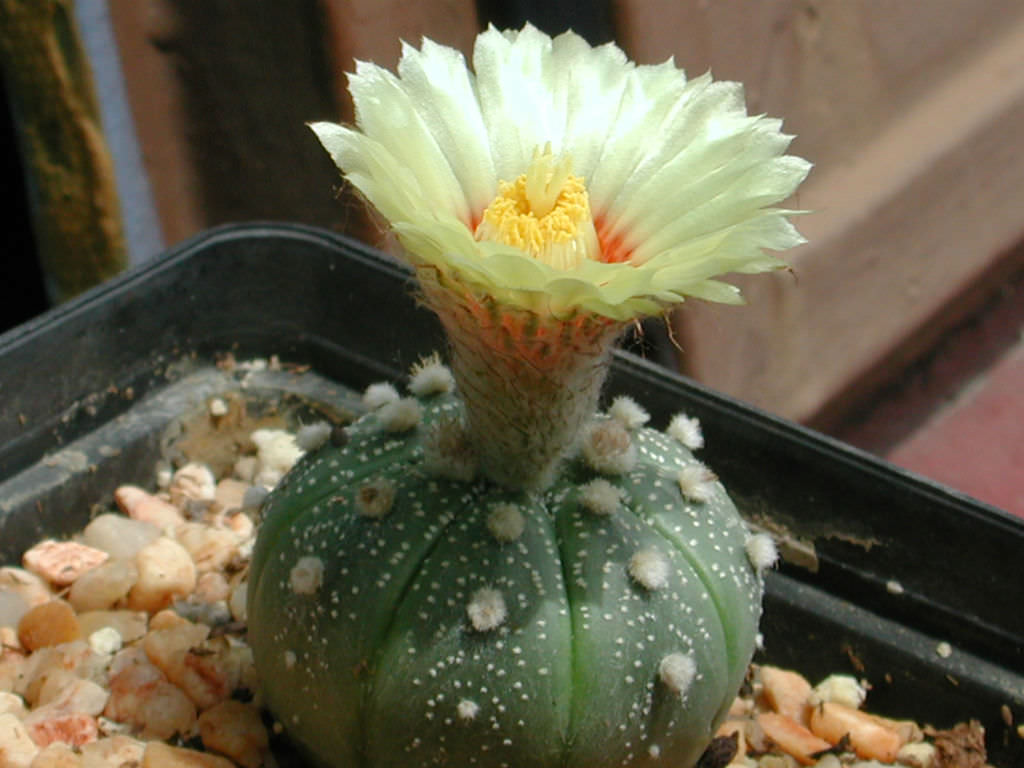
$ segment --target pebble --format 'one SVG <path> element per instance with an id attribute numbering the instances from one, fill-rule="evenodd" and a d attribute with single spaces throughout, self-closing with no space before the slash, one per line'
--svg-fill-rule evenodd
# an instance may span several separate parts
<path id="1" fill-rule="evenodd" d="M 218 703 L 202 713 L 198 720 L 199 734 L 204 746 L 208 749 L 226 756 L 243 768 L 259 768 L 263 763 L 269 749 L 269 737 L 258 710 L 250 704 L 230 699 Z"/>
<path id="2" fill-rule="evenodd" d="M 0 714 L 0 768 L 29 768 L 39 749 L 18 717 L 12 713 Z"/>
<path id="3" fill-rule="evenodd" d="M 77 542 L 46 540 L 26 551 L 23 556 L 23 564 L 26 569 L 38 575 L 50 583 L 60 587 L 70 585 L 85 572 L 98 566 L 107 560 L 109 556 L 106 552 Z"/>
<path id="4" fill-rule="evenodd" d="M 134 558 L 142 548 L 156 540 L 160 535 L 160 528 L 151 522 L 136 520 L 118 514 L 106 513 L 98 516 L 87 525 L 83 532 L 83 541 L 87 544 L 108 553 L 112 559 L 125 560 Z"/>
<path id="5" fill-rule="evenodd" d="M 208 753 L 180 747 L 175 747 L 159 742 L 150 742 L 146 746 L 141 763 L 141 768 L 233 768 L 233 764 L 226 758 Z"/>
<path id="6" fill-rule="evenodd" d="M 17 627 L 18 639 L 22 647 L 30 652 L 41 648 L 54 646 L 70 642 L 81 637 L 81 628 L 74 610 L 68 603 L 55 599 L 31 609 L 22 617 Z"/>
<path id="7" fill-rule="evenodd" d="M 150 523 L 156 526 L 161 531 L 169 528 L 173 528 L 185 522 L 183 515 L 174 505 L 135 486 L 127 485 L 118 488 L 114 493 L 114 499 L 120 509 L 131 519 Z"/>
<path id="8" fill-rule="evenodd" d="M 35 574 L 22 568 L 9 566 L 0 567 L 0 591 L 16 593 L 22 597 L 29 608 L 49 601 L 54 596 L 48 584 L 41 578 Z"/>
<path id="9" fill-rule="evenodd" d="M 128 596 L 128 607 L 134 610 L 140 610 L 152 613 L 168 606 L 176 599 L 185 597 L 192 592 L 196 584 L 196 567 L 188 551 L 174 540 L 162 537 L 140 550 L 137 557 L 139 577 Z"/>
<path id="10" fill-rule="evenodd" d="M 128 595 L 139 579 L 139 568 L 133 560 L 110 560 L 102 565 L 84 574 L 72 585 L 67 599 L 76 611 L 81 612 L 110 609 L 123 604 Z"/>
<path id="11" fill-rule="evenodd" d="M 216 493 L 216 479 L 212 471 L 204 464 L 196 462 L 189 462 L 174 472 L 168 490 L 171 503 L 179 508 L 191 501 L 213 501 Z"/>

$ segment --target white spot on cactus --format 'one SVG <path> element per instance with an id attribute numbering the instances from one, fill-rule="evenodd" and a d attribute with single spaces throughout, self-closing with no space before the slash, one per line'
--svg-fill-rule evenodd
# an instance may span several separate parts
<path id="1" fill-rule="evenodd" d="M 400 399 L 400 395 L 396 388 L 390 383 L 386 382 L 378 382 L 369 385 L 364 391 L 362 398 L 363 405 L 372 410 L 376 410 L 388 404 L 396 401 Z"/>
<path id="2" fill-rule="evenodd" d="M 745 544 L 745 548 L 748 559 L 756 572 L 760 574 L 774 566 L 778 558 L 778 550 L 771 536 L 765 533 L 760 533 L 749 536 Z"/>
<path id="3" fill-rule="evenodd" d="M 304 595 L 314 594 L 322 586 L 324 569 L 324 563 L 320 558 L 313 556 L 304 556 L 297 561 L 290 571 L 289 582 L 291 589 L 295 594 Z"/>
<path id="4" fill-rule="evenodd" d="M 610 475 L 622 475 L 633 469 L 636 459 L 636 450 L 626 428 L 616 419 L 595 422 L 589 425 L 584 432 L 582 444 L 583 457 L 589 466 L 597 472 Z"/>
<path id="5" fill-rule="evenodd" d="M 691 656 L 681 653 L 673 653 L 664 657 L 659 664 L 658 675 L 662 683 L 673 692 L 684 698 L 696 677 L 696 664 Z"/>
<path id="6" fill-rule="evenodd" d="M 714 496 L 716 476 L 704 464 L 696 463 L 685 467 L 678 473 L 678 481 L 681 492 L 690 500 L 703 503 L 708 501 Z"/>
<path id="7" fill-rule="evenodd" d="M 320 448 L 328 439 L 331 433 L 331 425 L 324 421 L 318 422 L 301 427 L 296 434 L 295 441 L 300 449 L 307 452 L 314 451 Z"/>
<path id="8" fill-rule="evenodd" d="M 613 515 L 619 509 L 622 499 L 623 491 L 604 478 L 596 478 L 580 487 L 582 504 L 590 513 L 601 516 Z"/>
<path id="9" fill-rule="evenodd" d="M 507 609 L 502 593 L 498 590 L 487 586 L 474 592 L 467 606 L 467 611 L 472 627 L 477 631 L 484 632 L 493 630 L 502 625 L 507 617 Z"/>
<path id="10" fill-rule="evenodd" d="M 505 543 L 517 540 L 523 533 L 525 526 L 525 519 L 518 506 L 508 503 L 500 503 L 494 505 L 487 518 L 487 527 L 491 534 L 500 542 Z"/>
<path id="11" fill-rule="evenodd" d="M 673 417 L 666 429 L 666 434 L 675 439 L 690 450 L 698 450 L 704 446 L 704 440 L 699 420 L 696 418 L 692 418 L 683 413 L 679 413 Z"/>
<path id="12" fill-rule="evenodd" d="M 289 670 L 293 669 L 297 661 L 297 657 L 294 651 L 286 650 L 283 654 L 283 658 L 285 669 Z"/>
<path id="13" fill-rule="evenodd" d="M 373 519 L 379 519 L 388 515 L 392 508 L 395 496 L 395 486 L 390 480 L 383 478 L 377 478 L 366 483 L 359 488 L 355 497 L 356 504 L 359 514 L 365 517 Z"/>
<path id="14" fill-rule="evenodd" d="M 628 566 L 628 572 L 632 579 L 648 590 L 657 590 L 668 586 L 671 569 L 670 563 L 663 553 L 653 547 L 646 547 L 635 552 L 630 559 Z"/>
<path id="15" fill-rule="evenodd" d="M 625 395 L 614 398 L 608 410 L 608 415 L 619 422 L 628 429 L 633 430 L 641 427 L 649 421 L 651 415 L 630 397 Z"/>
<path id="16" fill-rule="evenodd" d="M 653 759 L 659 759 L 661 755 L 661 749 L 659 745 L 655 744 L 651 744 L 648 748 L 648 752 L 649 756 Z"/>
<path id="17" fill-rule="evenodd" d="M 449 368 L 441 363 L 440 357 L 436 352 L 414 364 L 411 369 L 409 388 L 412 393 L 421 397 L 427 397 L 431 395 L 450 393 L 454 390 L 454 378 Z"/>
<path id="18" fill-rule="evenodd" d="M 476 702 L 468 699 L 463 699 L 458 702 L 456 709 L 457 714 L 460 720 L 468 722 L 474 720 L 479 712 L 480 708 Z"/>
<path id="19" fill-rule="evenodd" d="M 424 440 L 424 467 L 430 473 L 451 479 L 467 482 L 472 481 L 477 469 L 477 457 L 470 440 L 468 432 L 462 420 L 456 417 L 446 416 L 431 426 Z"/>
<path id="20" fill-rule="evenodd" d="M 376 411 L 381 425 L 385 431 L 393 433 L 405 432 L 415 427 L 420 423 L 422 416 L 422 408 L 418 401 L 413 398 L 401 398 L 382 406 Z"/>

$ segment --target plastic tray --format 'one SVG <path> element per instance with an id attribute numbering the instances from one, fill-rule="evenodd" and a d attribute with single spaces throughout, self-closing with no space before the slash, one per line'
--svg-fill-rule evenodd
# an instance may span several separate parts
<path id="1" fill-rule="evenodd" d="M 296 225 L 231 226 L 212 231 L 62 307 L 0 337 L 0 562 L 11 563 L 40 537 L 68 534 L 87 522 L 94 503 L 108 501 L 117 484 L 150 481 L 164 442 L 184 412 L 220 392 L 244 389 L 270 400 L 291 398 L 315 409 L 359 409 L 356 393 L 373 381 L 399 377 L 413 361 L 444 344 L 434 317 L 416 305 L 407 270 L 367 247 L 325 232 Z M 870 681 L 869 708 L 876 712 L 946 727 L 974 717 L 986 725 L 990 762 L 1003 767 L 1024 765 L 1024 740 L 1016 733 L 1016 720 L 1024 717 L 1024 568 L 1024 527 L 1019 520 L 823 437 L 715 394 L 656 365 L 624 353 L 617 356 L 607 395 L 630 393 L 650 411 L 657 426 L 682 409 L 701 419 L 707 443 L 701 456 L 725 482 L 739 505 L 755 522 L 783 535 L 787 560 L 768 580 L 762 661 L 796 667 L 813 679 L 832 672 L 851 672 Z M 225 372 L 214 363 L 229 351 L 239 360 L 277 356 L 289 365 L 284 372 Z M 939 655 L 939 643 L 950 643 L 952 655 Z"/>

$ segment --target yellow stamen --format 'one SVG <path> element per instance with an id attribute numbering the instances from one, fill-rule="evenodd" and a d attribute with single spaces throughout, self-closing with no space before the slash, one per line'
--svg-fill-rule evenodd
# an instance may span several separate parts
<path id="1" fill-rule="evenodd" d="M 569 270 L 587 258 L 599 258 L 599 245 L 583 178 L 571 174 L 571 161 L 567 155 L 555 161 L 549 142 L 543 152 L 536 151 L 527 171 L 511 182 L 500 181 L 498 195 L 485 210 L 475 233 L 476 240 L 490 240 L 513 246 L 558 269 Z"/>

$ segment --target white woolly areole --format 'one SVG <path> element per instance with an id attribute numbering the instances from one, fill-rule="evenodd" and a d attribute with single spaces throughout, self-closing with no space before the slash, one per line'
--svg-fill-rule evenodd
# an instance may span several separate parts
<path id="1" fill-rule="evenodd" d="M 668 586 L 671 570 L 671 565 L 667 557 L 660 551 L 653 547 L 646 547 L 639 550 L 632 555 L 628 565 L 628 572 L 632 579 L 648 590 L 657 590 Z"/>
<path id="2" fill-rule="evenodd" d="M 424 456 L 424 467 L 429 473 L 456 480 L 468 482 L 474 478 L 478 467 L 478 458 L 470 440 L 468 431 L 462 420 L 454 417 L 445 417 L 430 426 L 423 442 Z"/>
<path id="3" fill-rule="evenodd" d="M 600 473 L 610 475 L 622 475 L 633 469 L 636 459 L 636 449 L 627 430 L 618 420 L 612 419 L 592 423 L 585 429 L 582 442 L 582 451 L 584 459 L 591 468 Z"/>
<path id="4" fill-rule="evenodd" d="M 280 476 L 289 471 L 302 455 L 303 451 L 296 443 L 295 438 L 291 433 L 284 430 L 274 429 L 257 429 L 250 434 L 250 438 L 257 449 L 261 473 L 272 473 Z"/>
<path id="5" fill-rule="evenodd" d="M 405 432 L 415 427 L 420 423 L 422 416 L 422 407 L 415 398 L 401 398 L 380 407 L 377 411 L 377 415 L 384 430 L 393 433 Z"/>
<path id="6" fill-rule="evenodd" d="M 323 581 L 324 563 L 320 558 L 313 556 L 304 556 L 297 561 L 290 571 L 289 584 L 295 594 L 305 595 L 314 594 L 321 586 Z"/>
<path id="7" fill-rule="evenodd" d="M 697 671 L 695 662 L 691 656 L 681 653 L 673 653 L 664 657 L 659 664 L 658 673 L 660 681 L 672 691 L 684 697 L 695 679 Z"/>
<path id="8" fill-rule="evenodd" d="M 491 534 L 500 542 L 505 543 L 517 540 L 523 533 L 525 526 L 525 519 L 518 506 L 510 503 L 500 503 L 493 506 L 487 518 L 487 527 Z"/>
<path id="9" fill-rule="evenodd" d="M 295 441 L 299 448 L 304 451 L 308 452 L 318 450 L 330 437 L 332 426 L 325 421 L 318 422 L 301 427 L 296 434 Z"/>
<path id="10" fill-rule="evenodd" d="M 485 586 L 473 593 L 467 606 L 467 613 L 472 626 L 476 631 L 484 632 L 496 629 L 507 619 L 507 608 L 502 594 L 499 590 Z"/>
<path id="11" fill-rule="evenodd" d="M 360 487 L 355 496 L 356 504 L 359 514 L 365 517 L 373 519 L 381 519 L 390 513 L 394 502 L 395 494 L 395 487 L 393 482 L 385 478 L 378 478 L 369 481 Z"/>
<path id="12" fill-rule="evenodd" d="M 759 574 L 774 566 L 778 558 L 778 550 L 771 536 L 765 532 L 748 536 L 745 544 L 745 548 L 748 559 L 753 567 Z"/>
<path id="13" fill-rule="evenodd" d="M 386 382 L 377 382 L 369 385 L 364 392 L 362 398 L 362 402 L 369 410 L 375 410 L 389 403 L 395 402 L 400 399 L 400 395 L 396 388 L 391 384 Z"/>
<path id="14" fill-rule="evenodd" d="M 666 429 L 666 434 L 675 439 L 690 450 L 697 450 L 704 447 L 704 439 L 699 420 L 694 417 L 690 417 L 683 413 L 679 413 L 673 417 Z"/>
<path id="15" fill-rule="evenodd" d="M 703 503 L 707 502 L 713 497 L 715 490 L 715 483 L 717 479 L 713 472 L 702 464 L 696 463 L 687 466 L 680 470 L 677 478 L 680 489 L 684 496 L 693 501 Z"/>
<path id="16" fill-rule="evenodd" d="M 442 364 L 438 354 L 435 353 L 413 365 L 410 374 L 409 390 L 414 394 L 421 397 L 426 397 L 432 395 L 449 393 L 454 390 L 455 383 L 453 375 L 450 369 Z"/>
<path id="17" fill-rule="evenodd" d="M 644 409 L 631 397 L 623 395 L 615 398 L 608 409 L 608 415 L 619 422 L 628 429 L 633 430 L 641 427 L 651 419 L 649 413 Z"/>
<path id="18" fill-rule="evenodd" d="M 469 699 L 463 699 L 458 702 L 456 709 L 457 715 L 461 721 L 470 721 L 475 719 L 480 709 L 479 705 L 475 702 Z"/>
<path id="19" fill-rule="evenodd" d="M 590 481 L 581 487 L 581 501 L 583 505 L 590 513 L 601 516 L 613 515 L 620 507 L 623 495 L 622 490 L 603 478 L 597 478 Z"/>

